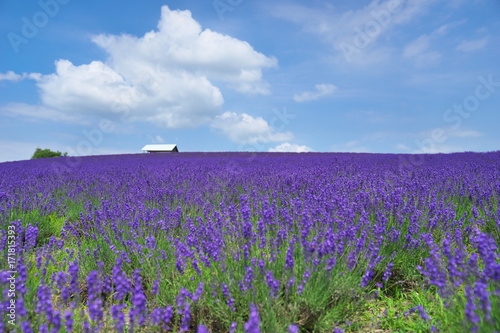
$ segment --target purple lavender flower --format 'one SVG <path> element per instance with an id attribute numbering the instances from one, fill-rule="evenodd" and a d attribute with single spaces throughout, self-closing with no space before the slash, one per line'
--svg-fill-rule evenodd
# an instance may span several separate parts
<path id="1" fill-rule="evenodd" d="M 191 293 L 186 289 L 183 286 L 180 291 L 178 296 L 176 298 L 176 304 L 178 308 L 182 308 L 186 303 L 187 305 L 187 299 L 191 299 L 192 297 Z"/>
<path id="2" fill-rule="evenodd" d="M 85 320 L 83 324 L 84 333 L 90 333 L 92 332 L 90 323 L 86 320 Z"/>
<path id="3" fill-rule="evenodd" d="M 115 330 L 120 333 L 124 331 L 125 321 L 125 317 L 122 310 L 127 307 L 124 303 L 119 305 L 112 305 L 110 310 L 111 310 L 112 319 L 115 320 Z"/>
<path id="4" fill-rule="evenodd" d="M 374 271 L 369 267 L 363 276 L 361 281 L 360 286 L 365 287 L 367 286 L 369 281 L 371 281 L 374 275 Z"/>
<path id="5" fill-rule="evenodd" d="M 165 308 L 163 313 L 162 320 L 166 330 L 170 330 L 170 326 L 168 325 L 173 317 L 173 309 L 171 305 L 170 305 Z"/>
<path id="6" fill-rule="evenodd" d="M 23 323 L 22 321 L 21 328 L 23 333 L 33 333 L 33 330 L 32 329 L 29 321 L 24 321 Z"/>
<path id="7" fill-rule="evenodd" d="M 70 310 L 66 310 L 64 315 L 65 327 L 67 332 L 71 332 L 73 328 L 74 323 L 73 318 L 73 314 Z"/>
<path id="8" fill-rule="evenodd" d="M 265 261 L 262 259 L 260 259 L 258 263 L 258 266 L 262 275 L 266 274 L 265 273 L 264 271 L 265 267 Z"/>
<path id="9" fill-rule="evenodd" d="M 156 279 L 153 284 L 152 289 L 152 294 L 157 295 L 158 295 L 159 291 L 159 285 L 161 281 L 160 279 Z"/>
<path id="10" fill-rule="evenodd" d="M 303 279 L 301 283 L 297 286 L 297 291 L 300 295 L 303 292 L 304 286 L 307 282 L 311 275 L 311 272 L 308 270 L 307 269 L 303 275 Z"/>
<path id="11" fill-rule="evenodd" d="M 328 260 L 326 269 L 329 273 L 334 268 L 337 262 L 337 259 L 335 255 L 332 255 Z"/>
<path id="12" fill-rule="evenodd" d="M 162 318 L 162 314 L 164 310 L 161 308 L 156 308 L 151 311 L 150 317 L 150 321 L 154 326 L 158 326 L 160 323 Z"/>
<path id="13" fill-rule="evenodd" d="M 292 269 L 293 269 L 294 265 L 294 254 L 295 244 L 292 242 L 287 250 L 285 261 L 285 268 Z"/>
<path id="14" fill-rule="evenodd" d="M 4 230 L 0 230 L 1 235 L 0 240 L 0 252 L 3 252 L 5 250 L 7 242 L 7 232 Z"/>
<path id="15" fill-rule="evenodd" d="M 44 313 L 47 315 L 47 319 L 50 321 L 51 317 L 52 319 L 53 311 L 51 299 L 51 292 L 49 287 L 43 284 L 41 284 L 38 289 L 37 293 L 38 299 L 37 307 L 36 308 L 36 312 L 40 313 Z"/>
<path id="16" fill-rule="evenodd" d="M 386 283 L 392 274 L 392 269 L 395 263 L 391 262 L 387 265 L 385 272 L 384 272 L 382 280 Z"/>
<path id="17" fill-rule="evenodd" d="M 259 315 L 257 307 L 253 304 L 251 304 L 250 307 L 250 313 L 248 321 L 246 322 L 244 326 L 245 332 L 250 333 L 260 333 L 260 322 Z"/>
<path id="18" fill-rule="evenodd" d="M 147 312 L 147 303 L 145 295 L 142 289 L 142 284 L 141 277 L 138 270 L 134 270 L 134 279 L 135 283 L 134 292 L 131 299 L 132 307 L 130 311 L 131 322 L 137 320 L 139 327 L 143 325 L 145 320 L 145 316 Z"/>
<path id="19" fill-rule="evenodd" d="M 299 295 L 302 294 L 302 293 L 304 289 L 304 285 L 305 284 L 301 283 L 297 286 L 297 292 Z"/>
<path id="20" fill-rule="evenodd" d="M 199 267 L 197 260 L 193 260 L 191 264 L 193 268 L 196 272 L 197 274 L 201 276 L 202 274 L 202 272 L 200 268 Z"/>
<path id="21" fill-rule="evenodd" d="M 66 303 L 69 301 L 69 300 L 71 296 L 69 289 L 67 286 L 63 286 L 61 290 L 61 296 L 65 304 Z"/>
<path id="22" fill-rule="evenodd" d="M 234 299 L 231 295 L 228 286 L 224 283 L 221 284 L 221 289 L 224 296 L 227 300 L 227 304 L 229 308 L 231 308 L 232 311 L 235 311 L 234 304 L 235 304 Z"/>
<path id="23" fill-rule="evenodd" d="M 26 294 L 26 281 L 28 278 L 28 270 L 25 265 L 23 260 L 21 259 L 17 267 L 17 272 L 20 274 L 17 276 L 16 283 L 17 283 L 16 288 L 19 293 L 19 294 L 24 295 Z"/>
<path id="24" fill-rule="evenodd" d="M 25 231 L 25 250 L 28 250 L 34 248 L 36 244 L 36 240 L 38 235 L 38 227 L 34 226 L 30 225 L 28 225 Z"/>
<path id="25" fill-rule="evenodd" d="M 490 318 L 491 320 L 491 312 L 492 308 L 488 290 L 487 292 L 488 284 L 482 281 L 476 281 L 475 283 L 474 292 L 477 299 L 478 299 L 481 306 L 481 311 L 485 314 L 485 318 L 489 320 Z"/>
<path id="26" fill-rule="evenodd" d="M 119 301 L 123 300 L 125 296 L 129 293 L 131 289 L 130 282 L 125 273 L 122 271 L 121 266 L 122 258 L 118 257 L 115 265 L 112 270 L 112 279 L 114 286 L 116 294 L 114 295 L 115 299 Z"/>
<path id="27" fill-rule="evenodd" d="M 61 318 L 60 313 L 59 311 L 55 311 L 50 320 L 50 322 L 52 325 L 52 332 L 59 332 L 59 331 L 61 327 Z"/>
<path id="28" fill-rule="evenodd" d="M 424 306 L 420 305 L 417 307 L 419 312 L 422 319 L 427 320 L 432 320 L 432 319 L 427 313 L 423 307 Z"/>
<path id="29" fill-rule="evenodd" d="M 153 249 L 156 249 L 156 240 L 154 236 L 148 236 L 150 237 L 146 237 L 146 247 Z"/>
<path id="30" fill-rule="evenodd" d="M 472 331 L 477 331 L 478 327 L 477 326 L 480 321 L 480 319 L 476 312 L 476 306 L 474 300 L 475 302 L 474 292 L 472 288 L 467 286 L 465 289 L 466 300 L 465 312 L 465 316 L 468 321 L 472 324 Z"/>
<path id="31" fill-rule="evenodd" d="M 75 295 L 77 295 L 80 293 L 80 289 L 78 285 L 79 268 L 79 264 L 77 260 L 75 260 L 75 261 L 69 264 L 68 270 L 70 277 L 70 292 Z"/>
<path id="32" fill-rule="evenodd" d="M 54 274 L 55 275 L 54 280 L 58 289 L 62 289 L 65 284 L 66 284 L 67 280 L 67 276 L 69 276 L 63 271 L 61 271 Z"/>
<path id="33" fill-rule="evenodd" d="M 28 313 L 26 309 L 24 304 L 24 300 L 22 296 L 21 296 L 17 298 L 16 302 L 16 306 L 17 314 L 20 316 L 26 316 Z"/>
<path id="34" fill-rule="evenodd" d="M 98 275 L 98 271 L 91 271 L 87 278 L 88 299 L 87 302 L 88 310 L 90 318 L 93 322 L 100 322 L 103 318 L 102 300 L 101 298 L 102 284 L 100 280 Z"/>
<path id="35" fill-rule="evenodd" d="M 182 317 L 181 322 L 180 332 L 186 332 L 189 330 L 189 326 L 191 319 L 191 312 L 190 305 L 188 304 L 186 304 L 183 309 L 181 313 Z"/>
<path id="36" fill-rule="evenodd" d="M 418 311 L 422 319 L 426 320 L 430 320 L 432 319 L 426 312 L 422 305 L 417 305 L 419 306 L 414 307 L 409 310 L 410 313 L 414 313 L 414 312 Z M 405 318 L 407 315 L 408 314 L 405 314 Z"/>
<path id="37" fill-rule="evenodd" d="M 42 323 L 39 327 L 39 332 L 42 333 L 49 333 L 49 331 L 48 324 L 46 323 Z"/>
<path id="38" fill-rule="evenodd" d="M 178 258 L 176 262 L 176 265 L 175 266 L 179 272 L 179 273 L 183 274 L 184 272 L 185 266 L 184 261 L 180 258 Z"/>
<path id="39" fill-rule="evenodd" d="M 209 331 L 204 325 L 200 324 L 199 326 L 198 324 L 197 333 L 209 333 Z"/>
<path id="40" fill-rule="evenodd" d="M 201 281 L 198 286 L 198 287 L 193 296 L 192 300 L 196 302 L 197 301 L 199 300 L 203 292 L 204 285 L 203 281 Z"/>
<path id="41" fill-rule="evenodd" d="M 240 289 L 243 293 L 244 292 L 247 290 L 252 287 L 253 279 L 253 268 L 250 266 L 246 266 L 245 269 L 245 274 L 243 280 L 240 284 Z"/>
<path id="42" fill-rule="evenodd" d="M 269 287 L 270 291 L 270 295 L 275 298 L 279 297 L 278 296 L 280 284 L 280 281 L 276 279 L 275 280 L 271 271 L 267 271 L 266 274 L 266 281 Z"/>

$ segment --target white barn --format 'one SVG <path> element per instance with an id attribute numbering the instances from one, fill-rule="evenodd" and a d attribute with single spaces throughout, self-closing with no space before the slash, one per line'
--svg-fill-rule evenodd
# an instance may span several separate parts
<path id="1" fill-rule="evenodd" d="M 148 144 L 150 145 L 146 145 L 140 150 L 145 151 L 150 153 L 163 152 L 179 152 L 176 144 Z"/>

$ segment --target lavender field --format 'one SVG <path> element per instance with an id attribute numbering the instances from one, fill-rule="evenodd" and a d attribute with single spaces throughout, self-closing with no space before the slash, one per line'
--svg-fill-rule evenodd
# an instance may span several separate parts
<path id="1" fill-rule="evenodd" d="M 0 282 L 2 290 L 0 332 L 434 332 L 500 332 L 500 152 L 443 154 L 414 156 L 374 154 L 198 153 L 124 155 L 74 158 L 62 157 L 0 164 Z"/>

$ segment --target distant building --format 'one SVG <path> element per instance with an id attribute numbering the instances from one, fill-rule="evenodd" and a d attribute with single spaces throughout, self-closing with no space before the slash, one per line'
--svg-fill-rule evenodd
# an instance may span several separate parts
<path id="1" fill-rule="evenodd" d="M 179 152 L 176 144 L 149 144 L 151 145 L 146 145 L 140 150 L 145 151 L 150 153 L 165 152 Z"/>

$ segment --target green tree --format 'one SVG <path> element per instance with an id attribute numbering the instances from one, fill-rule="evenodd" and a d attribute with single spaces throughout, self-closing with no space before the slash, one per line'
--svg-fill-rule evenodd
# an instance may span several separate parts
<path id="1" fill-rule="evenodd" d="M 58 151 L 52 151 L 49 149 L 45 149 L 37 148 L 34 153 L 31 159 L 48 158 L 55 157 L 67 156 L 67 153 L 62 153 Z"/>

